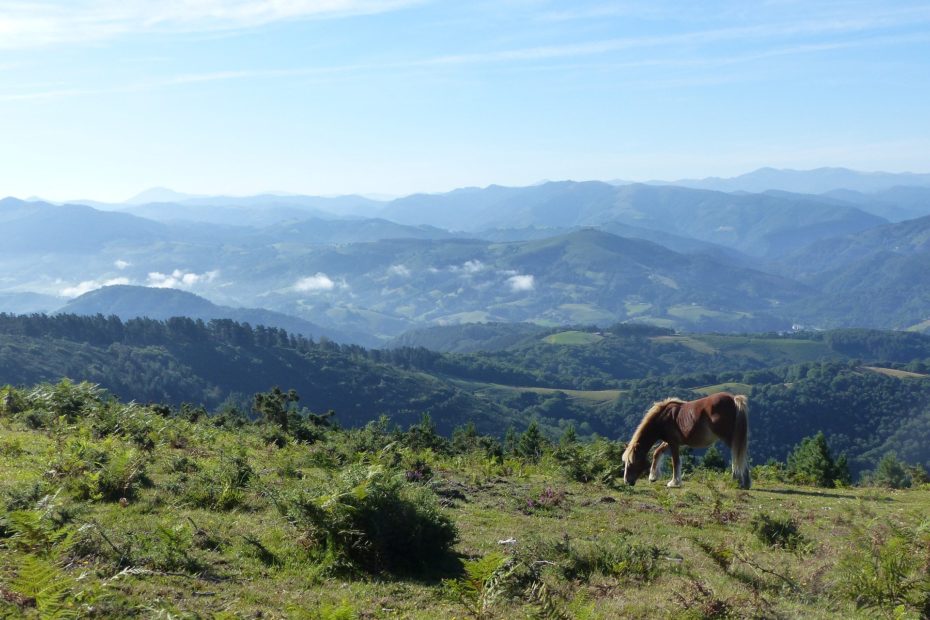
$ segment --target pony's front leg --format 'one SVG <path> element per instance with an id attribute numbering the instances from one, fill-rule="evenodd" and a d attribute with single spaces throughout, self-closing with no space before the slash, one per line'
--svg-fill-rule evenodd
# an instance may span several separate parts
<path id="1" fill-rule="evenodd" d="M 669 446 L 667 442 L 663 442 L 654 450 L 651 468 L 650 470 L 649 481 L 654 482 L 658 480 L 661 468 L 662 459 L 664 458 L 664 452 Z"/>
<path id="2" fill-rule="evenodd" d="M 669 445 L 673 467 L 673 477 L 666 486 L 674 488 L 681 486 L 682 482 L 681 459 L 680 460 L 679 446 L 677 445 Z"/>

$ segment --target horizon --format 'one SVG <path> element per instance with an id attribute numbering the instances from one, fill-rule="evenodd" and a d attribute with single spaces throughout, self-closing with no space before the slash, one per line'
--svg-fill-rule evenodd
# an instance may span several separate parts
<path id="1" fill-rule="evenodd" d="M 497 183 L 458 186 L 434 191 L 414 191 L 409 193 L 394 195 L 379 192 L 361 193 L 356 192 L 336 194 L 305 194 L 284 190 L 260 190 L 254 193 L 240 194 L 229 193 L 221 190 L 204 193 L 195 193 L 164 185 L 148 187 L 120 200 L 109 201 L 90 196 L 62 199 L 34 194 L 26 196 L 6 194 L 0 188 L 0 199 L 11 198 L 28 202 L 38 201 L 59 204 L 99 203 L 103 205 L 118 205 L 145 204 L 146 201 L 135 202 L 149 192 L 165 192 L 179 195 L 179 201 L 201 198 L 219 198 L 242 199 L 262 196 L 335 198 L 350 197 L 362 197 L 378 202 L 387 202 L 417 195 L 440 195 L 466 189 L 487 189 L 491 187 L 526 188 L 551 183 L 603 183 L 616 186 L 631 185 L 675 185 L 684 183 L 735 179 L 765 171 L 785 173 L 811 173 L 823 171 L 843 171 L 865 176 L 879 175 L 922 176 L 930 173 L 913 170 L 859 170 L 841 166 L 822 166 L 815 168 L 801 169 L 764 166 L 730 176 L 687 177 L 674 179 L 606 179 L 602 178 L 580 179 L 565 178 L 545 179 L 521 185 Z"/>
<path id="2" fill-rule="evenodd" d="M 269 190 L 305 195 L 438 193 L 461 187 L 526 186 L 545 178 L 650 180 L 729 177 L 764 166 L 801 169 L 835 166 L 871 170 L 930 170 L 930 121 L 924 111 L 930 84 L 916 77 L 930 71 L 930 8 L 918 2 L 871 3 L 848 0 L 817 6 L 781 2 L 751 7 L 725 0 L 693 8 L 672 3 L 528 2 L 448 4 L 425 0 L 300 0 L 281 5 L 249 0 L 205 4 L 55 0 L 38 5 L 0 0 L 0 133 L 0 188 L 11 195 L 120 202 L 146 188 L 166 186 L 194 194 L 254 195 Z"/>

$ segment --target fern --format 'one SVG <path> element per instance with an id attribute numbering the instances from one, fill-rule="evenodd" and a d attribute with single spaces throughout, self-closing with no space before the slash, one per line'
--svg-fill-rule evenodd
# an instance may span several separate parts
<path id="1" fill-rule="evenodd" d="M 40 618 L 44 620 L 62 620 L 78 617 L 78 612 L 74 605 L 72 594 L 72 579 L 50 561 L 33 555 L 27 555 L 23 559 L 11 588 L 17 593 L 34 601 Z"/>
<path id="2" fill-rule="evenodd" d="M 492 553 L 478 560 L 464 562 L 465 576 L 455 580 L 451 579 L 444 580 L 443 584 L 449 596 L 464 606 L 473 617 L 480 619 L 488 617 L 490 610 L 506 589 L 505 582 L 510 573 L 509 569 L 512 562 L 499 553 Z"/>
<path id="3" fill-rule="evenodd" d="M 29 510 L 12 511 L 7 514 L 5 527 L 12 532 L 11 541 L 14 546 L 20 550 L 45 556 L 49 556 L 70 546 L 73 539 L 73 529 L 69 527 L 57 527 L 51 520 L 49 511 Z"/>

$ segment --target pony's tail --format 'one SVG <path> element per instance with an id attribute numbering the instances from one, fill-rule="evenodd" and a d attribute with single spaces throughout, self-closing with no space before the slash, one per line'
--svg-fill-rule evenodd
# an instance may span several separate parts
<path id="1" fill-rule="evenodd" d="M 733 398 L 737 410 L 731 447 L 732 462 L 731 464 L 733 476 L 739 483 L 740 488 L 747 489 L 751 487 L 748 453 L 748 398 L 744 395 L 738 395 Z"/>

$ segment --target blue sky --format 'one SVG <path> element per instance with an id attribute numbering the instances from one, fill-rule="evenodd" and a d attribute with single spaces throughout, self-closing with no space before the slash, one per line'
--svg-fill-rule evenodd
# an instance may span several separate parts
<path id="1" fill-rule="evenodd" d="M 359 193 L 401 194 L 494 183 L 522 186 L 544 179 L 668 179 L 738 174 L 766 165 L 795 168 L 843 166 L 866 170 L 930 172 L 930 3 L 833 1 L 634 2 L 511 0 L 463 2 L 419 0 L 44 0 L 0 0 L 0 195 L 121 200 L 151 186 L 166 186 L 183 192 L 241 194 L 272 191 L 318 194 Z"/>

